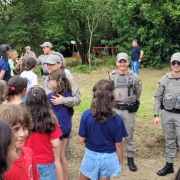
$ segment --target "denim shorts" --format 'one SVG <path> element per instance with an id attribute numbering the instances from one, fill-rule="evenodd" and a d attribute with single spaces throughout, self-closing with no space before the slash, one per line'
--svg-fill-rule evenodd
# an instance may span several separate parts
<path id="1" fill-rule="evenodd" d="M 37 164 L 37 168 L 40 175 L 40 180 L 56 180 L 55 165 L 54 163 L 50 164 L 46 164 L 48 165 L 42 164 Z"/>
<path id="2" fill-rule="evenodd" d="M 118 157 L 117 152 L 111 153 L 100 153 L 91 151 L 86 148 L 85 151 L 85 153 L 83 158 L 82 163 L 80 167 L 80 172 L 92 180 L 98 180 L 98 178 L 109 178 L 120 174 L 122 171 Z"/>

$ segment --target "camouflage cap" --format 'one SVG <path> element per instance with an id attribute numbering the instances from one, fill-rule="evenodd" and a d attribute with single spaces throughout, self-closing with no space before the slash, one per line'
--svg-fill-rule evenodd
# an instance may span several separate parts
<path id="1" fill-rule="evenodd" d="M 174 53 L 171 57 L 171 62 L 175 60 L 179 61 L 180 63 L 180 53 Z"/>
<path id="2" fill-rule="evenodd" d="M 128 61 L 128 54 L 126 53 L 119 53 L 116 58 L 117 61 L 119 61 L 123 59 L 124 60 Z"/>
<path id="3" fill-rule="evenodd" d="M 53 54 L 49 54 L 51 55 L 48 55 L 48 57 L 45 63 L 43 64 L 48 64 L 46 63 L 51 64 L 62 63 L 63 61 L 61 57 L 57 55 Z"/>
<path id="4" fill-rule="evenodd" d="M 31 47 L 30 46 L 26 46 L 25 49 L 31 49 Z"/>

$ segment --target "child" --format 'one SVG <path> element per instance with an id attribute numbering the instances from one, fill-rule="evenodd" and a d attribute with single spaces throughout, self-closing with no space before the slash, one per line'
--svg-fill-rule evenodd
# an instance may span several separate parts
<path id="1" fill-rule="evenodd" d="M 55 113 L 63 133 L 62 140 L 62 145 L 60 155 L 60 159 L 62 166 L 63 170 L 64 180 L 68 180 L 68 163 L 66 159 L 65 152 L 68 139 L 69 136 L 71 131 L 72 126 L 72 122 L 73 108 L 68 107 L 62 104 L 63 105 L 54 105 L 50 100 L 52 97 L 52 95 L 59 96 L 57 95 L 61 95 L 64 97 L 70 97 L 72 96 L 71 92 L 72 92 L 70 83 L 69 82 L 63 70 L 61 69 L 57 69 L 59 70 L 52 71 L 49 75 L 48 79 L 50 84 L 53 88 L 53 93 L 48 94 L 48 98 L 51 105 Z"/>
<path id="2" fill-rule="evenodd" d="M 2 120 L 0 120 L 0 180 L 1 180 L 3 179 L 3 175 L 6 171 L 10 170 L 14 161 L 16 157 L 15 140 L 14 133 L 12 133 L 11 126 L 6 122 Z"/>
<path id="3" fill-rule="evenodd" d="M 79 135 L 78 139 L 80 143 L 85 142 L 86 146 L 85 154 L 80 167 L 80 180 L 97 179 L 109 180 L 112 177 L 117 175 L 121 173 L 121 168 L 123 165 L 123 147 L 122 138 L 128 135 L 123 122 L 120 116 L 113 111 L 114 103 L 114 95 L 113 91 L 115 86 L 110 82 L 106 80 L 102 80 L 97 82 L 93 88 L 93 97 L 90 110 L 86 110 L 82 115 L 79 130 Z"/>
<path id="4" fill-rule="evenodd" d="M 32 149 L 34 153 L 36 158 L 38 171 L 39 171 L 41 176 L 41 180 L 47 179 L 50 180 L 56 180 L 55 168 L 55 164 L 56 164 L 57 174 L 57 179 L 61 179 L 62 173 L 62 167 L 60 163 L 60 160 L 59 162 L 55 161 L 54 155 L 55 157 L 57 156 L 57 149 L 60 149 L 61 143 L 59 139 L 60 136 L 62 136 L 62 133 L 60 129 L 56 118 L 51 109 L 45 92 L 42 88 L 38 87 L 35 87 L 30 89 L 27 95 L 26 105 L 29 113 L 31 115 L 33 122 L 35 125 L 32 131 L 33 131 L 31 137 L 26 141 L 25 146 L 30 148 Z M 55 148 L 56 149 L 54 154 L 53 153 L 53 148 Z"/>
<path id="5" fill-rule="evenodd" d="M 22 103 L 22 99 L 26 94 L 27 86 L 28 82 L 27 78 L 20 77 L 19 75 L 15 75 L 15 76 L 11 78 L 8 82 L 7 89 L 6 98 L 6 102 L 5 100 L 4 104 L 20 104 Z"/>
<path id="6" fill-rule="evenodd" d="M 10 124 L 15 135 L 15 139 L 16 145 L 15 143 L 16 151 L 16 158 L 10 171 L 6 172 L 4 176 L 4 180 L 39 180 L 39 174 L 36 167 L 36 162 L 34 156 L 34 155 L 31 149 L 24 147 L 24 143 L 26 139 L 27 139 L 32 128 L 32 124 L 31 119 L 28 113 L 23 106 L 19 105 L 1 105 L 0 110 L 0 119 L 4 120 Z"/>
<path id="7" fill-rule="evenodd" d="M 2 80 L 0 80 L 0 104 L 2 104 L 4 102 L 6 94 L 6 81 Z"/>
<path id="8" fill-rule="evenodd" d="M 10 73 L 11 72 L 10 67 L 8 61 L 9 54 L 10 50 L 10 46 L 6 45 L 7 44 L 2 44 L 0 47 L 0 78 L 1 80 L 5 80 L 6 82 L 7 83 L 11 76 Z"/>
<path id="9" fill-rule="evenodd" d="M 19 75 L 20 73 L 20 68 L 21 62 L 22 62 L 24 58 L 22 54 L 21 58 L 17 61 L 18 57 L 18 54 L 16 50 L 12 49 L 11 48 L 10 57 L 13 63 L 13 68 L 12 68 L 14 75 Z"/>
<path id="10" fill-rule="evenodd" d="M 29 58 L 26 60 L 25 59 L 26 66 L 25 64 L 25 69 L 21 74 L 20 76 L 28 79 L 28 81 L 27 92 L 28 92 L 30 88 L 38 85 L 38 80 L 37 75 L 33 72 L 36 67 L 37 62 L 36 61 L 34 58 L 31 57 Z M 26 100 L 26 96 L 24 96 L 23 101 L 25 101 Z"/>

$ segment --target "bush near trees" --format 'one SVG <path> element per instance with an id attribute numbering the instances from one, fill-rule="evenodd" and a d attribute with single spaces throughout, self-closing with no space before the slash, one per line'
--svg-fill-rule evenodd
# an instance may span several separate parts
<path id="1" fill-rule="evenodd" d="M 9 1 L 0 1 L 0 43 L 7 43 L 20 52 L 24 52 L 24 47 L 29 44 L 37 54 L 41 54 L 41 48 L 38 46 L 45 41 L 51 41 L 54 45 L 56 50 L 60 51 L 63 47 L 64 44 L 70 44 L 70 40 L 76 40 L 82 59 L 82 64 L 88 64 L 88 55 L 89 47 L 101 45 L 111 46 L 112 45 L 118 46 L 119 50 L 130 54 L 131 48 L 131 42 L 134 38 L 138 40 L 145 53 L 142 63 L 142 66 L 147 66 L 151 67 L 162 68 L 169 63 L 170 57 L 173 53 L 179 51 L 180 47 L 180 35 L 179 31 L 180 23 L 180 5 L 179 0 L 106 0 L 34 0 L 30 2 L 23 0 L 13 0 Z"/>

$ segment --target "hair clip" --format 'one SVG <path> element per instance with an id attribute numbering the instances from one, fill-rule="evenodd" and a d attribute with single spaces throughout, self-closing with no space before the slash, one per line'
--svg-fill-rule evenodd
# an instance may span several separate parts
<path id="1" fill-rule="evenodd" d="M 59 78 L 59 81 L 63 80 L 61 79 L 63 78 Z"/>
<path id="2" fill-rule="evenodd" d="M 12 85 L 11 90 L 15 91 L 15 87 L 13 86 Z"/>

